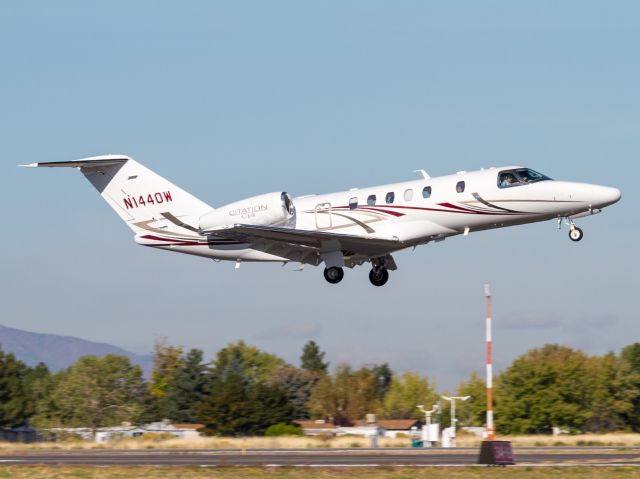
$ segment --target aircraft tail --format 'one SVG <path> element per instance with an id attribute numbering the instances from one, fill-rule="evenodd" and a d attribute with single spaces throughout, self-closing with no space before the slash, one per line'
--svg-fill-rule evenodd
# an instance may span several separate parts
<path id="1" fill-rule="evenodd" d="M 190 225 L 198 226 L 198 218 L 213 208 L 127 156 L 119 155 L 104 155 L 72 161 L 35 163 L 21 166 L 30 167 L 71 167 L 78 168 L 122 219 L 134 232 L 139 233 L 148 229 L 147 225 L 153 222 L 156 226 L 162 222 L 169 222 L 187 229 L 193 229 Z"/>

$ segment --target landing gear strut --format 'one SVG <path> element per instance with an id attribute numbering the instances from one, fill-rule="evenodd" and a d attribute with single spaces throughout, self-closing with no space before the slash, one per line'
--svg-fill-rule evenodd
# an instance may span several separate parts
<path id="1" fill-rule="evenodd" d="M 375 286 L 382 286 L 387 283 L 389 278 L 389 274 L 387 269 L 383 267 L 379 268 L 372 268 L 369 274 L 369 278 L 371 283 Z"/>
<path id="2" fill-rule="evenodd" d="M 344 277 L 344 273 L 343 268 L 339 267 L 331 267 L 329 268 L 325 268 L 324 272 L 324 276 L 327 281 L 332 284 L 336 284 L 340 282 Z"/>

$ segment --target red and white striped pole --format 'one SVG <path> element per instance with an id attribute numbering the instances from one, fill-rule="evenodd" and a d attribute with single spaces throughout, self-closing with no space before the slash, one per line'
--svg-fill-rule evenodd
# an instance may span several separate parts
<path id="1" fill-rule="evenodd" d="M 495 431 L 493 417 L 493 385 L 492 362 L 492 348 L 491 313 L 491 295 L 489 283 L 488 283 L 484 285 L 486 305 L 486 376 L 487 398 L 486 424 L 487 432 L 487 439 L 491 441 L 495 440 Z"/>

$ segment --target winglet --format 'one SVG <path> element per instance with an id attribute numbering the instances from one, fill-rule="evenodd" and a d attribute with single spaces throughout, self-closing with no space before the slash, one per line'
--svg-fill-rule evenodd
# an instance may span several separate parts
<path id="1" fill-rule="evenodd" d="M 429 174 L 423 169 L 417 169 L 419 170 L 414 170 L 414 172 L 419 173 L 421 173 L 424 179 L 429 179 L 431 178 Z"/>
<path id="2" fill-rule="evenodd" d="M 35 168 L 38 167 L 38 163 L 32 163 L 28 164 L 24 164 L 16 165 L 19 167 L 31 168 Z"/>

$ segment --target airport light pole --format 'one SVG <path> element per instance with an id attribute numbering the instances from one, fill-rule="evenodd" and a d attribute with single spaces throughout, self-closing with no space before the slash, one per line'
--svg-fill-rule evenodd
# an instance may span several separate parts
<path id="1" fill-rule="evenodd" d="M 417 405 L 417 408 L 421 410 L 425 415 L 425 422 L 426 434 L 423 433 L 423 447 L 432 447 L 431 440 L 431 415 L 438 410 L 437 403 L 432 409 L 428 411 L 424 409 L 424 405 Z"/>
<path id="2" fill-rule="evenodd" d="M 456 447 L 456 423 L 457 421 L 455 417 L 455 400 L 467 401 L 472 396 L 456 397 L 440 396 L 451 403 L 451 426 L 452 430 L 451 439 L 451 447 Z"/>
<path id="3" fill-rule="evenodd" d="M 495 432 L 493 412 L 493 402 L 492 359 L 492 325 L 491 312 L 492 300 L 490 286 L 487 282 L 484 286 L 486 309 L 486 390 L 487 400 L 486 421 L 487 439 L 491 441 L 495 440 Z"/>
<path id="4" fill-rule="evenodd" d="M 492 300 L 490 286 L 487 282 L 484 286 L 484 292 L 486 304 L 486 385 L 487 400 L 486 425 L 487 438 L 482 441 L 478 463 L 489 465 L 510 465 L 515 464 L 511 443 L 508 441 L 499 441 L 495 440 L 495 429 L 493 413 L 492 342 L 492 316 L 491 312 Z"/>

